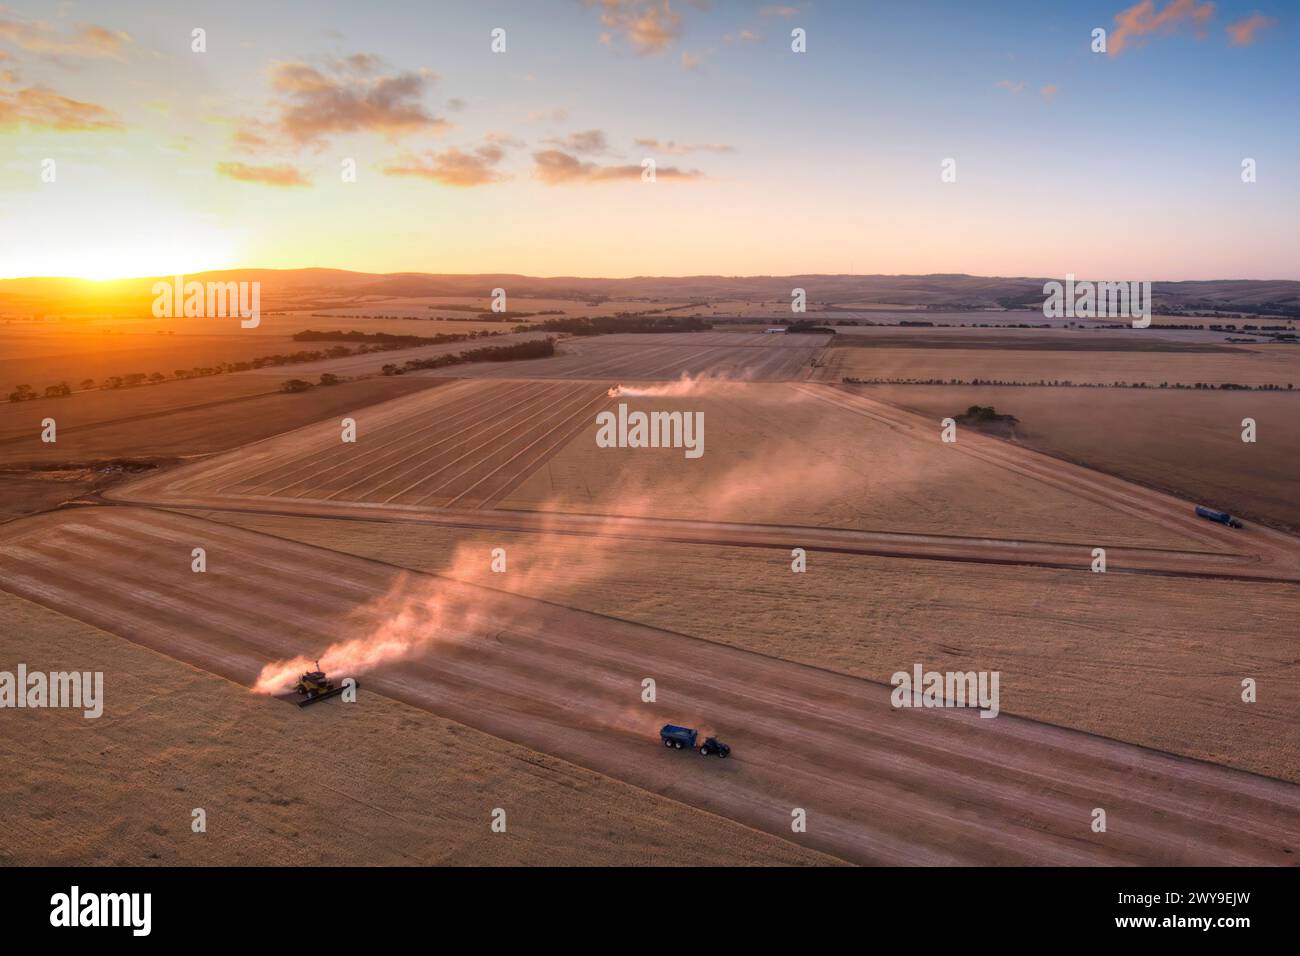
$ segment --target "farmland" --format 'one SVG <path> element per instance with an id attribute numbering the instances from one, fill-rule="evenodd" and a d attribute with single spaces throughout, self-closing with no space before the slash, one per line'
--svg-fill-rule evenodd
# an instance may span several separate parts
<path id="1" fill-rule="evenodd" d="M 1286 347 L 1229 345 L 1218 332 L 1158 331 L 1138 341 L 1111 330 L 849 327 L 838 334 L 761 334 L 762 309 L 699 332 L 563 336 L 549 358 L 403 369 L 468 347 L 446 343 L 0 406 L 0 600 L 11 658 L 101 668 L 112 681 L 102 744 L 89 744 L 76 721 L 22 717 L 36 751 L 67 756 L 30 762 L 7 786 L 40 859 L 239 864 L 299 859 L 291 835 L 310 827 L 331 836 L 324 862 L 807 864 L 1282 864 L 1300 841 L 1300 760 L 1290 732 L 1300 697 L 1291 644 L 1300 574 L 1300 542 L 1291 535 L 1292 393 L 848 384 L 842 378 L 1061 379 L 1104 386 L 1116 380 L 1263 384 L 1295 376 Z M 411 335 L 457 332 L 471 323 L 379 317 L 433 311 L 423 296 L 346 306 L 320 298 L 284 307 L 291 327 Z M 890 677 L 914 666 L 1002 675 L 998 718 L 959 708 L 900 710 L 890 702 Z M 673 447 L 602 447 L 596 414 L 620 408 L 702 416 L 701 456 Z M 286 707 L 284 676 L 317 660 L 335 676 L 360 675 L 358 702 Z M 209 847 L 175 838 L 185 821 L 149 826 L 129 795 L 142 787 L 150 821 L 202 802 L 239 809 L 225 838 Z M 690 723 L 731 743 L 735 757 L 719 764 L 656 746 L 663 722 Z M 292 782 L 327 750 L 365 778 L 316 793 Z M 964 422 L 946 443 L 939 423 L 977 403 L 1016 416 L 1004 439 Z M 1200 520 L 1191 510 L 1201 499 L 1247 516 L 1240 531 Z M 490 841 L 478 817 L 504 805 L 513 820 L 510 840 Z M 1118 826 L 1104 839 L 1086 826 L 1099 792 Z M 723 826 L 726 844 L 698 845 L 672 831 Z M 29 797 L 54 788 L 67 797 L 42 816 Z M 282 378 L 343 380 L 286 395 Z M 790 808 L 804 808 L 816 825 L 792 834 Z M 266 756 L 274 741 L 289 742 L 289 769 Z M 58 442 L 38 440 L 44 415 L 58 418 Z M 90 807 L 91 825 L 68 825 L 71 803 Z M 1239 441 L 1244 416 L 1259 421 L 1258 443 Z M 531 341 L 544 332 L 498 335 L 482 345 Z M 1259 701 L 1242 701 L 1242 679 L 1258 681 Z M 174 757 L 180 739 L 196 756 L 182 766 Z M 659 686 L 656 701 L 640 696 L 647 676 Z M 579 835 L 574 814 L 602 822 Z M 104 838 L 107 823 L 132 840 Z"/>
<path id="2" fill-rule="evenodd" d="M 828 672 L 441 578 L 398 573 L 384 565 L 183 517 L 123 508 L 45 517 L 5 527 L 0 558 L 8 588 L 143 645 L 246 685 L 273 659 L 315 653 L 320 640 L 389 629 L 393 615 L 411 616 L 425 634 L 411 656 L 370 670 L 365 681 L 376 692 L 655 791 L 671 786 L 677 799 L 771 833 L 784 831 L 788 805 L 804 806 L 821 821 L 802 843 L 857 863 L 1200 862 L 1278 863 L 1300 820 L 1300 806 L 1289 784 L 1177 759 L 1006 715 L 986 723 L 975 712 L 927 711 L 900 714 L 889 707 L 887 688 Z M 655 673 L 665 689 L 665 705 L 699 725 L 724 720 L 747 757 L 720 776 L 693 757 L 683 767 L 677 754 L 643 750 L 662 718 L 638 702 L 636 674 Z M 1071 823 L 1098 789 L 1110 793 L 1114 816 L 1131 821 L 1124 837 L 1080 840 Z M 211 575 L 192 575 L 186 554 L 199 541 L 213 557 Z M 797 726 L 801 755 L 818 754 L 819 771 L 801 770 L 788 747 Z M 954 825 L 974 802 L 979 826 Z M 110 556 L 131 562 L 112 573 L 97 570 Z M 198 611 L 202 623 L 174 626 Z M 964 794 L 941 781 L 966 780 Z M 732 675 L 722 686 L 708 675 Z"/>

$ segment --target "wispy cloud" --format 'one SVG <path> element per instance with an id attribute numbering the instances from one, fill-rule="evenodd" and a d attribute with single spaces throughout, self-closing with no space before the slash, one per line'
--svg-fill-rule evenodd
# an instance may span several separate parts
<path id="1" fill-rule="evenodd" d="M 500 182 L 508 178 L 494 168 L 504 159 L 504 149 L 494 143 L 489 143 L 467 152 L 454 148 L 428 153 L 421 157 L 407 157 L 384 168 L 384 173 L 391 176 L 413 176 L 423 178 L 449 186 L 467 188 Z"/>
<path id="2" fill-rule="evenodd" d="M 664 52 L 680 35 L 682 28 L 682 16 L 673 6 L 671 0 L 584 0 L 586 7 L 599 9 L 601 25 L 608 30 L 601 37 L 602 42 L 612 44 L 614 36 L 621 36 L 637 53 L 648 54 Z"/>
<path id="3" fill-rule="evenodd" d="M 1258 33 L 1275 25 L 1276 19 L 1255 11 L 1247 17 L 1229 24 L 1225 28 L 1229 35 L 1231 46 L 1247 46 L 1252 44 L 1256 38 Z"/>
<path id="4" fill-rule="evenodd" d="M 553 137 L 545 140 L 546 143 L 557 146 L 569 152 L 584 154 L 590 154 L 607 152 L 609 147 L 604 131 L 599 129 L 592 129 L 573 133 L 563 137 Z"/>
<path id="5" fill-rule="evenodd" d="M 367 54 L 357 54 L 342 60 L 335 60 L 323 69 L 301 62 L 274 63 L 270 72 L 271 87 L 279 98 L 277 105 L 278 115 L 268 120 L 245 119 L 236 130 L 236 143 L 252 149 L 287 144 L 297 147 L 322 145 L 332 134 L 375 133 L 393 139 L 406 134 L 440 132 L 452 124 L 429 113 L 422 101 L 426 90 L 436 77 L 427 70 L 383 75 L 378 58 Z"/>
<path id="6" fill-rule="evenodd" d="M 602 165 L 583 161 L 560 150 L 545 150 L 533 154 L 534 164 L 534 176 L 547 185 L 586 184 L 621 181 L 640 181 L 643 172 L 640 164 L 614 165 Z M 701 178 L 702 174 L 697 170 L 682 170 L 676 167 L 656 167 L 656 180 L 691 180 Z"/>
<path id="7" fill-rule="evenodd" d="M 1048 84 L 1041 87 L 1039 92 L 1045 101 L 1050 102 L 1052 101 L 1059 91 L 1057 86 L 1053 84 Z"/>
<path id="8" fill-rule="evenodd" d="M 310 186 L 310 180 L 297 168 L 287 165 L 270 165 L 264 166 L 250 165 L 239 162 L 227 161 L 218 163 L 216 167 L 218 173 L 234 180 L 278 187 Z"/>
<path id="9" fill-rule="evenodd" d="M 37 20 L 27 21 L 0 19 L 0 41 L 8 41 L 28 52 L 51 58 L 65 57 L 94 59 L 98 58 L 125 59 L 126 50 L 133 41 L 127 33 L 91 24 L 82 24 L 70 33 L 62 33 L 47 22 Z M 0 13 L 6 12 L 0 7 Z"/>
<path id="10" fill-rule="evenodd" d="M 63 132 L 116 130 L 123 125 L 113 112 L 97 104 L 74 100 L 42 87 L 31 87 L 13 91 L 0 91 L 0 128 L 13 128 L 24 126 L 33 129 L 45 129 Z"/>
<path id="11" fill-rule="evenodd" d="M 1116 27 L 1112 30 L 1108 42 L 1108 54 L 1113 57 L 1122 52 L 1128 45 L 1130 40 L 1158 33 L 1170 33 L 1187 24 L 1202 30 L 1213 15 L 1215 8 L 1213 2 L 1199 2 L 1195 0 L 1169 0 L 1165 7 L 1157 11 L 1153 0 L 1144 0 L 1115 14 Z"/>
<path id="12" fill-rule="evenodd" d="M 554 108 L 537 109 L 529 111 L 527 115 L 527 121 L 531 123 L 561 123 L 568 119 L 569 113 L 567 109 L 563 107 L 556 107 Z"/>
<path id="13" fill-rule="evenodd" d="M 1021 81 L 1014 82 L 1006 79 L 995 82 L 995 87 L 1005 90 L 1013 94 L 1019 94 L 1025 89 L 1025 83 Z"/>
<path id="14" fill-rule="evenodd" d="M 635 138 L 635 144 L 640 147 L 658 152 L 670 154 L 683 154 L 695 152 L 730 153 L 735 151 L 735 147 L 730 145 L 701 143 L 702 144 L 679 143 L 670 140 L 664 141 L 651 137 Z"/>

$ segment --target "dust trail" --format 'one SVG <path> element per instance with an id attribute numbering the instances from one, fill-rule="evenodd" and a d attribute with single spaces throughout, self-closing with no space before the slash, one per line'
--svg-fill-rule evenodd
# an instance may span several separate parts
<path id="1" fill-rule="evenodd" d="M 264 666 L 253 688 L 256 693 L 271 694 L 280 693 L 291 688 L 302 673 L 314 670 L 317 659 L 321 669 L 336 682 L 344 677 L 356 677 L 384 664 L 414 657 L 436 643 L 463 639 L 474 631 L 482 616 L 478 608 L 448 599 L 449 582 L 434 579 L 430 581 L 404 573 L 398 576 L 384 595 L 356 609 L 348 620 L 363 631 L 362 635 L 332 643 L 317 655 L 275 661 Z M 471 562 L 478 565 L 483 559 L 482 553 L 463 544 L 458 546 L 445 573 L 454 577 L 465 577 Z"/>
<path id="2" fill-rule="evenodd" d="M 360 634 L 332 643 L 318 654 L 321 669 L 336 680 L 365 673 L 386 664 L 413 658 L 448 642 L 476 641 L 495 626 L 492 621 L 501 615 L 496 590 L 571 605 L 583 590 L 640 568 L 640 546 L 620 536 L 620 520 L 627 517 L 651 518 L 664 513 L 664 489 L 661 475 L 651 470 L 624 472 L 618 487 L 616 514 L 601 516 L 591 535 L 574 535 L 558 525 L 570 508 L 558 497 L 549 498 L 537 510 L 548 517 L 534 540 L 543 546 L 511 543 L 507 549 L 508 570 L 503 574 L 490 573 L 491 549 L 498 544 L 488 533 L 461 540 L 436 577 L 402 575 L 385 595 L 357 609 L 349 619 Z M 707 482 L 690 485 L 689 501 L 678 501 L 678 513 L 699 513 L 713 520 L 749 522 L 800 503 L 835 501 L 856 477 L 834 453 L 819 452 L 808 434 L 769 437 L 759 448 L 750 448 L 729 468 Z M 303 656 L 266 665 L 254 686 L 259 693 L 278 693 L 289 688 L 302 672 L 314 669 L 315 656 Z M 651 389 L 687 395 L 734 384 L 729 378 L 687 378 Z M 610 725 L 643 731 L 647 728 L 638 712 L 607 718 Z M 482 587 L 468 602 L 463 588 L 452 580 Z"/>
<path id="3" fill-rule="evenodd" d="M 607 393 L 610 398 L 627 397 L 681 397 L 707 394 L 715 390 L 716 386 L 731 384 L 742 384 L 751 380 L 753 372 L 747 371 L 741 375 L 731 375 L 727 373 L 708 373 L 693 377 L 684 371 L 676 381 L 658 385 L 629 386 L 617 385 L 610 388 Z"/>

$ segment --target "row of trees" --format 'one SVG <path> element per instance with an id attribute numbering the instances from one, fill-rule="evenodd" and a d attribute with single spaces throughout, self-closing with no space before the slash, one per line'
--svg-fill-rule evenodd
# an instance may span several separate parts
<path id="1" fill-rule="evenodd" d="M 875 385 L 978 386 L 983 387 L 1043 387 L 1196 390 L 1255 391 L 1294 391 L 1294 383 L 1278 384 L 1200 383 L 1163 382 L 1158 385 L 1144 382 L 1130 382 L 1116 381 L 1111 383 L 1081 382 L 1062 380 L 1015 381 L 977 378 L 972 379 L 910 378 L 862 378 L 846 376 L 841 379 L 844 384 Z"/>
<path id="2" fill-rule="evenodd" d="M 23 384 L 17 386 L 8 396 L 9 402 L 19 402 L 36 399 L 41 396 L 28 384 Z M 72 390 L 66 381 L 57 384 L 48 386 L 44 389 L 44 398 L 62 397 L 71 394 Z"/>
<path id="3" fill-rule="evenodd" d="M 321 332 L 307 330 L 293 335 L 295 341 L 345 341 L 362 343 L 354 347 L 336 345 L 326 348 L 268 355 L 248 360 L 221 363 L 211 366 L 175 370 L 170 377 L 161 372 L 147 373 L 140 372 L 117 376 L 110 376 L 97 383 L 94 379 L 85 379 L 77 386 L 82 391 L 94 389 L 113 390 L 161 383 L 171 380 L 185 380 L 237 372 L 410 348 L 420 346 L 485 338 L 505 333 L 492 331 L 422 336 L 336 331 Z M 19 385 L 7 395 L 10 402 L 70 396 L 74 389 L 64 381 L 37 391 L 29 384 Z"/>
<path id="4" fill-rule="evenodd" d="M 560 332 L 580 336 L 620 333 L 666 333 L 707 331 L 713 328 L 712 324 L 696 316 L 679 317 L 675 316 L 652 317 L 647 315 L 620 314 L 612 316 L 580 317 L 547 320 L 533 325 L 521 325 L 516 327 L 516 331 L 538 330 Z"/>
<path id="5" fill-rule="evenodd" d="M 408 360 L 400 367 L 395 364 L 386 364 L 382 370 L 384 375 L 399 375 L 409 371 L 432 369 L 465 363 L 507 361 L 542 358 L 554 355 L 554 339 L 548 337 L 504 346 L 488 346 L 457 353 L 449 353 L 429 358 Z"/>

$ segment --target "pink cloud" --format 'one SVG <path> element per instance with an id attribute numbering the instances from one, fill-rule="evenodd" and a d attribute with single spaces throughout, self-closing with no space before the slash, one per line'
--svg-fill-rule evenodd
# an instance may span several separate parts
<path id="1" fill-rule="evenodd" d="M 1115 57 L 1127 46 L 1130 39 L 1143 37 L 1158 33 L 1170 33 L 1186 23 L 1202 30 L 1213 14 L 1215 8 L 1213 2 L 1199 2 L 1195 0 L 1170 0 L 1163 9 L 1156 11 L 1154 0 L 1143 0 L 1115 15 L 1117 25 L 1110 35 L 1108 43 L 1108 54 Z"/>
<path id="2" fill-rule="evenodd" d="M 1258 33 L 1275 25 L 1277 21 L 1273 18 L 1256 11 L 1247 17 L 1225 26 L 1230 38 L 1231 46 L 1247 46 L 1253 43 Z"/>

